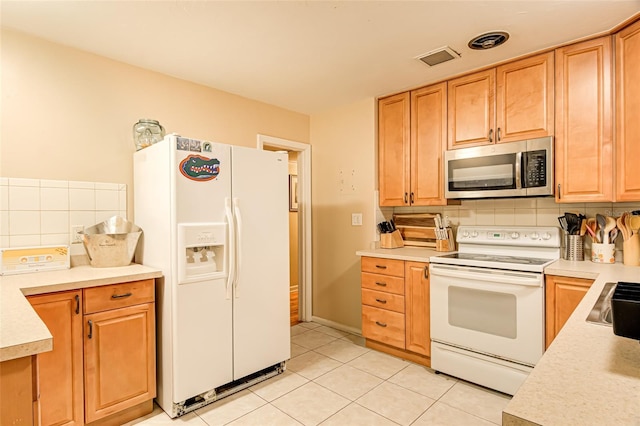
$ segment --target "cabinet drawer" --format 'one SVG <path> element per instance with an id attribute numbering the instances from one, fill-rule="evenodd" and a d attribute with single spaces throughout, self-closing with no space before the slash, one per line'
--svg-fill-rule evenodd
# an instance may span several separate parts
<path id="1" fill-rule="evenodd" d="M 403 349 L 405 348 L 405 318 L 404 314 L 363 305 L 362 308 L 362 333 L 365 338 L 370 339 L 396 347 Z"/>
<path id="2" fill-rule="evenodd" d="M 96 287 L 88 288 L 84 290 L 84 308 L 83 312 L 86 314 L 141 304 L 154 302 L 154 297 L 155 291 L 153 279 L 139 281 Z"/>
<path id="3" fill-rule="evenodd" d="M 364 272 L 394 276 L 399 277 L 404 277 L 404 260 L 398 260 L 382 258 L 362 257 L 361 262 L 361 270 Z"/>
<path id="4" fill-rule="evenodd" d="M 362 288 L 365 288 L 378 291 L 382 291 L 400 295 L 404 295 L 404 278 L 388 276 L 363 272 L 361 275 L 361 282 Z"/>
<path id="5" fill-rule="evenodd" d="M 405 313 L 405 303 L 404 296 L 390 293 L 362 288 L 362 304 L 401 313 Z"/>

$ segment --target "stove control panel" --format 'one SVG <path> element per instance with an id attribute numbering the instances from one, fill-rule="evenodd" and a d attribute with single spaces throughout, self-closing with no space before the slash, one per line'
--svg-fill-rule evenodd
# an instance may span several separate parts
<path id="1" fill-rule="evenodd" d="M 519 227 L 497 226 L 459 226 L 457 234 L 457 242 L 463 244 L 513 245 L 535 247 L 560 247 L 560 229 L 556 227 Z"/>

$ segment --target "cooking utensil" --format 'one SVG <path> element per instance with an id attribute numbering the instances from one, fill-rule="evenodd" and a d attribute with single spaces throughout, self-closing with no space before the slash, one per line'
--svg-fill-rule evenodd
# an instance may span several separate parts
<path id="1" fill-rule="evenodd" d="M 629 239 L 631 235 L 630 234 L 630 230 L 626 225 L 625 221 L 628 214 L 629 213 L 625 212 L 618 218 L 617 217 L 616 223 L 619 230 L 623 237 L 623 241 L 625 241 Z"/>
<path id="2" fill-rule="evenodd" d="M 609 244 L 610 238 L 610 233 L 616 226 L 616 220 L 613 218 L 608 216 L 606 217 L 605 218 L 605 222 L 603 242 L 605 244 Z"/>
<path id="3" fill-rule="evenodd" d="M 597 214 L 596 215 L 596 221 L 598 225 L 598 232 L 599 238 L 601 242 L 607 245 L 608 241 L 605 242 L 604 237 L 604 229 L 606 225 L 606 219 L 603 215 Z"/>
<path id="4" fill-rule="evenodd" d="M 628 218 L 628 223 L 630 230 L 634 234 L 638 234 L 638 233 L 640 229 L 640 216 L 633 215 L 629 215 Z"/>
<path id="5" fill-rule="evenodd" d="M 592 238 L 593 242 L 599 243 L 600 241 L 599 237 L 597 235 L 597 226 L 596 219 L 594 218 L 590 218 L 586 220 L 587 225 L 587 229 Z"/>

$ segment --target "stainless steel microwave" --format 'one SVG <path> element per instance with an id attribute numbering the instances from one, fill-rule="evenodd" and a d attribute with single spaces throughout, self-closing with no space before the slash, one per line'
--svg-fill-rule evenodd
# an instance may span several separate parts
<path id="1" fill-rule="evenodd" d="M 466 198 L 478 198 L 544 196 L 553 195 L 554 186 L 553 179 L 553 137 L 545 137 L 521 141 L 445 151 L 445 197 L 453 199 Z"/>

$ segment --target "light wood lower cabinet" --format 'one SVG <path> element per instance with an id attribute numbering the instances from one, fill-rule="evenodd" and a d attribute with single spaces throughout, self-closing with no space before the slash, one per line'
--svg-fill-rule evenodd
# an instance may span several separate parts
<path id="1" fill-rule="evenodd" d="M 154 280 L 145 280 L 28 297 L 29 301 L 53 335 L 54 351 L 38 354 L 41 422 L 43 426 L 56 425 L 84 425 L 121 424 L 151 412 L 153 408 L 152 400 L 156 395 L 155 370 L 155 315 Z"/>
<path id="2" fill-rule="evenodd" d="M 362 332 L 367 341 L 368 347 L 419 363 L 430 367 L 429 289 L 428 263 L 379 258 L 363 257 L 361 261 L 362 309 Z"/>
<path id="3" fill-rule="evenodd" d="M 593 283 L 593 280 L 559 276 L 547 275 L 545 292 L 546 296 L 545 306 L 546 310 L 546 329 L 545 348 L 548 348 L 554 339 L 585 295 Z"/>
<path id="4" fill-rule="evenodd" d="M 68 426 L 84 424 L 83 413 L 83 353 L 82 330 L 82 290 L 77 290 L 29 297 L 28 299 L 36 312 L 46 325 L 52 335 L 54 346 L 52 351 L 38 354 L 41 415 L 41 425 L 63 425 Z"/>
<path id="5" fill-rule="evenodd" d="M 35 355 L 0 362 L 0 425 L 39 425 L 39 411 L 37 391 L 37 363 Z"/>

